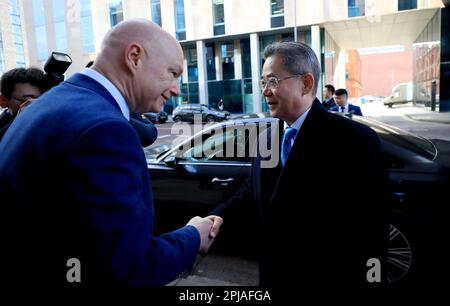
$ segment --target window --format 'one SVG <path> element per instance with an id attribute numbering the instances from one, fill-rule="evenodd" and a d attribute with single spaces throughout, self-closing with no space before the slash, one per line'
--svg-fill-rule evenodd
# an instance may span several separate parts
<path id="1" fill-rule="evenodd" d="M 213 0 L 213 15 L 214 35 L 224 35 L 225 33 L 224 9 L 224 0 Z"/>
<path id="2" fill-rule="evenodd" d="M 21 67 L 25 66 L 23 40 L 21 22 L 20 16 L 20 12 L 18 0 L 11 0 L 9 1 L 11 8 L 10 14 L 13 36 L 14 47 L 16 59 L 16 67 Z"/>
<path id="3" fill-rule="evenodd" d="M 3 49 L 2 34 L 0 31 L 0 72 L 2 72 L 6 69 L 5 68 L 4 52 Z"/>
<path id="4" fill-rule="evenodd" d="M 186 51 L 185 59 L 186 57 L 188 72 L 188 82 L 198 82 L 198 68 L 197 61 L 198 63 L 197 56 L 197 51 L 195 46 L 191 46 L 193 47 L 187 47 Z"/>
<path id="5" fill-rule="evenodd" d="M 184 0 L 174 0 L 175 15 L 175 19 L 176 37 L 179 40 L 186 40 L 185 18 L 184 11 Z"/>
<path id="6" fill-rule="evenodd" d="M 45 23 L 43 0 L 33 0 L 32 5 L 33 3 L 33 10 L 35 29 L 36 39 L 37 57 L 39 61 L 43 61 L 47 59 L 48 55 L 47 34 Z"/>
<path id="7" fill-rule="evenodd" d="M 228 42 L 226 43 L 222 43 L 221 47 L 222 59 L 223 79 L 225 80 L 230 79 L 234 79 L 235 75 L 234 70 L 234 43 L 232 42 Z"/>
<path id="8" fill-rule="evenodd" d="M 109 0 L 110 20 L 111 27 L 115 26 L 117 24 L 122 21 L 123 21 L 123 7 L 122 0 Z"/>
<path id="9" fill-rule="evenodd" d="M 365 16 L 365 0 L 348 0 L 348 17 L 354 17 L 361 16 Z"/>
<path id="10" fill-rule="evenodd" d="M 55 34 L 56 50 L 60 52 L 67 53 L 68 49 L 67 40 L 67 36 L 65 20 L 65 0 L 52 0 L 53 8 L 53 17 Z"/>
<path id="11" fill-rule="evenodd" d="M 417 0 L 398 0 L 398 11 L 405 10 L 416 9 L 417 7 Z"/>
<path id="12" fill-rule="evenodd" d="M 90 0 L 80 0 L 80 24 L 82 40 L 83 53 L 87 54 L 95 52 L 94 41 L 93 29 L 92 22 L 92 18 L 91 5 Z"/>
<path id="13" fill-rule="evenodd" d="M 274 28 L 279 27 L 283 27 L 284 25 L 284 0 L 271 0 L 271 27 Z"/>
<path id="14" fill-rule="evenodd" d="M 152 21 L 160 26 L 162 26 L 161 13 L 161 9 L 160 0 L 151 0 L 151 13 Z"/>
<path id="15" fill-rule="evenodd" d="M 207 43 L 206 46 L 206 51 L 207 71 L 207 79 L 210 80 L 215 80 L 216 78 L 215 58 L 215 50 L 214 43 Z"/>
<path id="16" fill-rule="evenodd" d="M 244 125 L 240 125 L 230 126 L 229 128 L 223 127 L 207 130 L 198 136 L 196 140 L 192 141 L 191 146 L 183 146 L 184 151 L 175 151 L 179 158 L 189 162 L 206 162 L 210 161 L 235 162 L 250 162 L 251 158 L 250 154 L 255 143 L 258 130 L 255 124 L 248 124 Z M 266 129 L 264 127 L 260 127 L 259 133 Z"/>

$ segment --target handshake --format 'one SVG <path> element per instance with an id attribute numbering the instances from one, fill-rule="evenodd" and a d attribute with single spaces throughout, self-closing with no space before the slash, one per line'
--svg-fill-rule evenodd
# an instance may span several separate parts
<path id="1" fill-rule="evenodd" d="M 218 233 L 223 222 L 222 218 L 218 216 L 211 215 L 203 218 L 197 216 L 191 219 L 187 224 L 193 226 L 198 230 L 200 237 L 201 243 L 200 241 L 200 246 L 199 253 L 203 254 L 207 253 L 209 248 L 213 242 Z"/>

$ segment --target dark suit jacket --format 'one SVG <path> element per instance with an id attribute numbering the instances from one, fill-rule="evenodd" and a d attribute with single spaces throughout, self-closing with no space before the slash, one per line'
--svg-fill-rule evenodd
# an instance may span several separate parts
<path id="1" fill-rule="evenodd" d="M 142 147 L 146 147 L 154 143 L 158 136 L 158 132 L 154 124 L 150 120 L 143 118 L 141 114 L 133 113 L 130 116 L 130 122 L 136 131 L 139 137 Z"/>
<path id="2" fill-rule="evenodd" d="M 316 98 L 299 132 L 284 169 L 279 166 L 275 168 L 261 168 L 261 157 L 254 158 L 250 178 L 236 196 L 226 203 L 221 204 L 213 213 L 224 217 L 224 226 L 233 226 L 235 218 L 242 216 L 241 212 L 254 208 L 253 215 L 258 217 L 260 226 L 260 284 L 268 286 L 308 286 L 333 287 L 342 285 L 356 287 L 367 285 L 366 274 L 368 270 L 366 263 L 369 258 L 377 258 L 382 261 L 385 254 L 387 238 L 387 230 L 386 219 L 388 191 L 388 173 L 377 136 L 374 131 L 347 118 L 327 112 Z M 342 163 L 327 163 L 330 152 L 335 152 L 337 157 L 342 156 Z M 251 240 L 256 238 L 249 234 L 250 229 L 240 234 L 248 235 Z M 341 139 L 335 136 L 341 133 L 347 136 Z M 349 158 L 353 159 L 351 165 L 346 162 Z M 323 185 L 330 186 L 325 190 Z M 253 217 L 249 214 L 248 221 Z M 294 282 L 287 281 L 294 278 Z"/>
<path id="3" fill-rule="evenodd" d="M 362 112 L 359 106 L 354 105 L 349 103 L 349 113 L 353 113 L 355 115 L 363 116 Z M 336 105 L 328 110 L 338 112 L 340 111 L 340 107 Z"/>
<path id="4" fill-rule="evenodd" d="M 153 236 L 153 202 L 150 181 L 145 158 L 138 136 L 129 122 L 125 119 L 113 98 L 99 83 L 81 74 L 76 74 L 65 82 L 46 93 L 28 107 L 13 123 L 0 144 L 0 196 L 2 203 L 2 262 L 9 264 L 2 272 L 5 281 L 25 285 L 72 285 L 66 281 L 66 263 L 69 258 L 78 258 L 81 263 L 81 285 L 162 285 L 172 280 L 179 274 L 192 266 L 198 253 L 200 241 L 198 231 L 190 225 L 159 237 Z"/>
<path id="5" fill-rule="evenodd" d="M 330 109 L 330 108 L 335 106 L 336 104 L 334 98 L 332 98 L 328 101 L 323 101 L 322 104 L 326 109 Z"/>
<path id="6" fill-rule="evenodd" d="M 11 114 L 6 110 L 2 112 L 0 116 L 0 142 L 1 140 L 11 124 L 14 119 L 14 116 Z"/>

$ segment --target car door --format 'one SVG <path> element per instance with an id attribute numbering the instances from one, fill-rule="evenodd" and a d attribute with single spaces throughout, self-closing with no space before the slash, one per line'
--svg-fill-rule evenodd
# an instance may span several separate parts
<path id="1" fill-rule="evenodd" d="M 230 125 L 220 124 L 185 142 L 181 148 L 174 148 L 162 157 L 158 164 L 150 166 L 150 171 L 154 196 L 155 210 L 161 231 L 172 230 L 184 225 L 192 217 L 197 215 L 204 216 L 219 204 L 230 199 L 242 186 L 245 179 L 249 177 L 251 166 L 251 160 L 249 146 L 249 138 L 255 131 L 257 125 Z"/>

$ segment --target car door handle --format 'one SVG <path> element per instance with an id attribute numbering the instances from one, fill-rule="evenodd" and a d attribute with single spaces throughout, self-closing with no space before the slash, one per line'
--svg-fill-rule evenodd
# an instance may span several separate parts
<path id="1" fill-rule="evenodd" d="M 234 182 L 234 179 L 233 178 L 221 179 L 220 179 L 216 177 L 212 179 L 212 183 L 221 185 L 222 186 L 228 186 L 228 184 Z"/>

